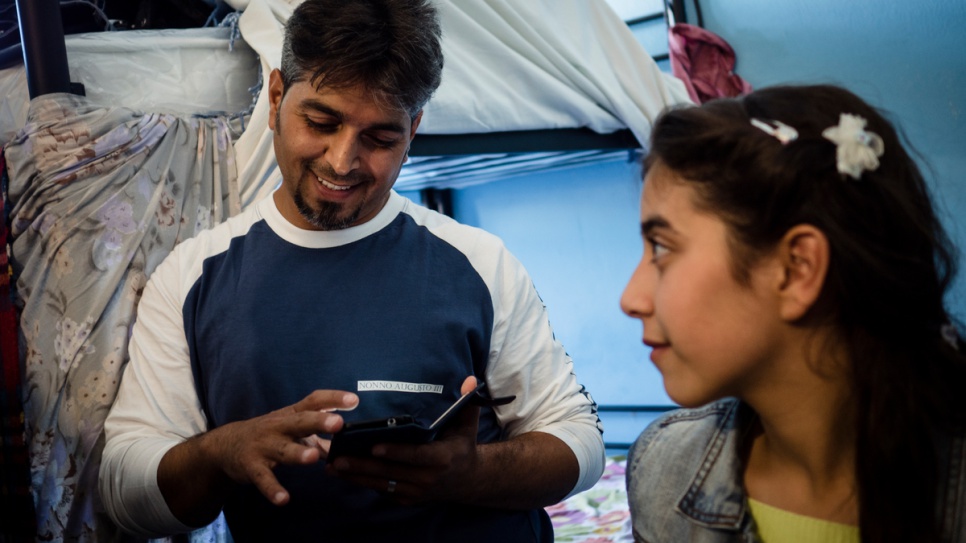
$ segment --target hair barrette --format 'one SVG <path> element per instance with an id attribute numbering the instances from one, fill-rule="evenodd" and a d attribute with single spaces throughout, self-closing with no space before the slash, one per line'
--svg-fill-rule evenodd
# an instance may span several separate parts
<path id="1" fill-rule="evenodd" d="M 882 156 L 884 152 L 884 143 L 881 137 L 873 132 L 865 130 L 867 120 L 856 115 L 842 113 L 838 125 L 825 129 L 821 135 L 837 145 L 836 156 L 837 168 L 840 173 L 848 175 L 857 180 L 861 177 L 863 170 L 873 171 L 877 169 L 879 165 L 878 157 Z"/>
<path id="2" fill-rule="evenodd" d="M 798 138 L 798 133 L 796 129 L 788 125 L 776 120 L 771 120 L 767 121 L 756 118 L 751 118 L 750 123 L 767 134 L 777 139 L 782 145 L 786 145 Z"/>

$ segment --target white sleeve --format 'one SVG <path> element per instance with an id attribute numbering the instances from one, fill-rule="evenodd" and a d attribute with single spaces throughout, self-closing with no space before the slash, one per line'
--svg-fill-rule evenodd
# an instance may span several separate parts
<path id="1" fill-rule="evenodd" d="M 567 497 L 592 487 L 602 475 L 604 464 L 603 427 L 597 415 L 597 405 L 574 375 L 573 362 L 553 333 L 545 307 L 522 264 L 501 245 L 502 251 L 492 285 L 495 308 L 495 322 L 489 362 L 486 371 L 486 383 L 493 397 L 515 395 L 516 399 L 508 404 L 495 408 L 497 418 L 509 437 L 535 431 L 551 434 L 569 446 L 576 456 L 580 467 L 578 481 Z"/>
<path id="2" fill-rule="evenodd" d="M 129 346 L 130 360 L 123 373 L 117 397 L 105 422 L 106 439 L 99 476 L 99 490 L 108 515 L 123 529 L 145 537 L 155 537 L 192 530 L 171 513 L 158 487 L 157 472 L 161 459 L 168 450 L 190 437 L 206 430 L 207 423 L 196 394 L 182 318 L 182 271 L 176 249 L 153 273 L 144 290 Z"/>

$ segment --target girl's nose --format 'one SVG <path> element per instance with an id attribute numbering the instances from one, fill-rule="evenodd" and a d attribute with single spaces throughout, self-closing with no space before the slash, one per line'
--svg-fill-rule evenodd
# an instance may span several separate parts
<path id="1" fill-rule="evenodd" d="M 654 271 L 649 263 L 642 259 L 626 285 L 620 300 L 620 305 L 623 312 L 633 318 L 640 319 L 653 314 L 653 295 Z"/>

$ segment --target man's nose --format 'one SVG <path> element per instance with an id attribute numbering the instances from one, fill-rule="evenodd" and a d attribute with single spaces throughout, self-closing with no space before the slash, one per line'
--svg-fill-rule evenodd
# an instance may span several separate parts
<path id="1" fill-rule="evenodd" d="M 351 133 L 340 133 L 336 134 L 328 149 L 326 159 L 337 175 L 343 176 L 347 175 L 359 167 L 360 159 L 358 152 L 358 141 Z"/>

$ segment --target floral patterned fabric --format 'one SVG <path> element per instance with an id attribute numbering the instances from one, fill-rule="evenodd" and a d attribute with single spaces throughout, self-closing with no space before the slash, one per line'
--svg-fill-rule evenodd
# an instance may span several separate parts
<path id="1" fill-rule="evenodd" d="M 607 457 L 602 477 L 593 487 L 547 509 L 554 527 L 556 543 L 604 543 L 633 542 L 633 537 L 625 481 L 626 455 Z"/>
<path id="2" fill-rule="evenodd" d="M 128 358 L 127 343 L 137 304 L 148 276 L 178 242 L 220 222 L 240 210 L 234 155 L 227 123 L 221 118 L 182 118 L 93 105 L 81 96 L 51 93 L 32 100 L 26 125 L 5 149 L 9 179 L 11 258 L 22 312 L 20 325 L 24 367 L 24 409 L 31 469 L 31 484 L 38 520 L 38 540 L 103 541 L 122 539 L 116 527 L 102 514 L 96 491 L 103 437 L 102 424 L 115 397 L 120 373 Z M 208 541 L 225 540 L 223 523 L 191 538 Z"/>

